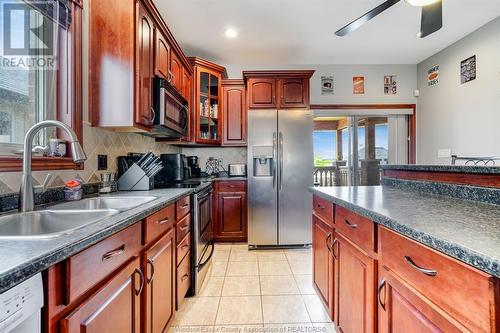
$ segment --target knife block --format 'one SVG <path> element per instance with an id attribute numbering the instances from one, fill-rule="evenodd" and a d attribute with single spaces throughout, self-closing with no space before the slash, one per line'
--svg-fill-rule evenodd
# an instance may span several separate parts
<path id="1" fill-rule="evenodd" d="M 154 176 L 150 177 L 147 176 L 143 169 L 139 167 L 135 162 L 118 180 L 118 191 L 148 191 L 154 189 Z"/>

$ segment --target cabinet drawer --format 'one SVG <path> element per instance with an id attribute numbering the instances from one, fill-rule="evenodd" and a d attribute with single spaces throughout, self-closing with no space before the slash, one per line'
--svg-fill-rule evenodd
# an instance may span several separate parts
<path id="1" fill-rule="evenodd" d="M 67 259 L 66 264 L 67 291 L 64 298 L 66 304 L 68 304 L 96 285 L 111 273 L 130 259 L 138 254 L 141 248 L 141 223 L 137 223 L 111 236 Z"/>
<path id="2" fill-rule="evenodd" d="M 143 224 L 143 244 L 149 243 L 153 241 L 173 227 L 175 223 L 175 204 L 172 204 L 151 215 L 144 220 Z"/>
<path id="3" fill-rule="evenodd" d="M 313 199 L 313 209 L 316 215 L 323 219 L 326 222 L 331 226 L 333 226 L 334 220 L 334 205 L 330 202 L 314 194 Z"/>
<path id="4" fill-rule="evenodd" d="M 190 212 L 190 207 L 191 209 L 190 202 L 190 196 L 187 196 L 180 199 L 176 202 L 176 216 L 178 221 L 180 220 Z"/>
<path id="5" fill-rule="evenodd" d="M 216 185 L 216 191 L 219 192 L 246 192 L 246 182 L 244 181 L 218 181 Z"/>
<path id="6" fill-rule="evenodd" d="M 176 229 L 176 241 L 178 245 L 190 231 L 190 214 L 186 215 L 181 221 L 177 222 Z"/>
<path id="7" fill-rule="evenodd" d="M 499 315 L 495 311 L 494 296 L 498 289 L 498 283 L 495 287 L 494 278 L 454 259 L 407 238 L 399 235 L 381 226 L 380 235 L 381 263 L 437 305 L 443 309 L 474 332 L 490 332 L 494 329 L 491 319 Z"/>
<path id="8" fill-rule="evenodd" d="M 340 206 L 336 206 L 335 211 L 335 225 L 337 230 L 360 247 L 370 252 L 376 251 L 375 230 L 376 226 L 374 222 L 366 218 L 352 212 L 347 209 Z"/>
<path id="9" fill-rule="evenodd" d="M 179 244 L 177 246 L 177 265 L 179 265 L 187 253 L 189 252 L 190 248 L 190 242 L 191 238 L 190 237 L 190 233 L 188 232 L 185 236 L 183 240 L 181 240 Z"/>
<path id="10" fill-rule="evenodd" d="M 182 303 L 187 292 L 190 286 L 191 277 L 190 264 L 190 251 L 181 262 L 177 269 L 177 308 L 179 308 Z"/>

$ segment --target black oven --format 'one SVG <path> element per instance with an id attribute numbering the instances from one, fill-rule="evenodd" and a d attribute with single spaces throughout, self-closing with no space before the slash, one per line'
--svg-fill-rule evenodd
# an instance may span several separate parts
<path id="1" fill-rule="evenodd" d="M 157 137 L 179 138 L 188 135 L 188 103 L 180 93 L 166 80 L 160 77 L 156 76 L 153 81 L 153 123 L 154 127 L 150 135 Z"/>
<path id="2" fill-rule="evenodd" d="M 192 259 L 194 263 L 192 266 L 192 285 L 194 294 L 198 294 L 204 281 L 210 267 L 212 257 L 214 250 L 213 231 L 212 208 L 212 189 L 211 184 L 196 192 L 196 190 L 193 196 L 194 211 L 193 214 L 193 226 L 194 230 Z"/>

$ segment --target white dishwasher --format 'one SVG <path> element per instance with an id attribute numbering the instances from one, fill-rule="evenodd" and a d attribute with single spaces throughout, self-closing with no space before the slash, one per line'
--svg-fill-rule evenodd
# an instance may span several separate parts
<path id="1" fill-rule="evenodd" d="M 41 272 L 16 286 L 0 294 L 0 333 L 37 333 L 41 332 L 41 309 L 43 306 L 43 288 Z"/>

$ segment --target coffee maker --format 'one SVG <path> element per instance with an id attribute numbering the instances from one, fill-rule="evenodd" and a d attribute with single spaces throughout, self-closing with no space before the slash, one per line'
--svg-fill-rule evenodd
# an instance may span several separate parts
<path id="1" fill-rule="evenodd" d="M 193 178 L 199 178 L 201 175 L 201 169 L 199 166 L 198 156 L 188 156 L 186 157 L 187 161 L 187 165 L 190 170 L 191 176 Z"/>
<path id="2" fill-rule="evenodd" d="M 182 154 L 161 154 L 160 159 L 162 162 L 164 167 L 155 177 L 155 186 L 160 187 L 164 187 L 172 184 L 179 183 L 187 179 L 191 178 L 191 172 L 187 162 L 186 156 Z"/>

